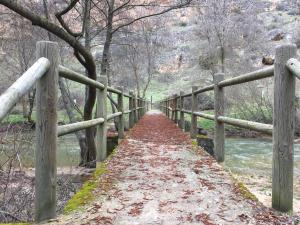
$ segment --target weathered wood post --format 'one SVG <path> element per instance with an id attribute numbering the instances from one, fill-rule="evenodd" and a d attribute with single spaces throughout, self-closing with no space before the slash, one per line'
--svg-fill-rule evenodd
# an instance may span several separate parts
<path id="1" fill-rule="evenodd" d="M 179 104 L 180 110 L 180 118 L 179 127 L 182 129 L 184 129 L 184 114 L 183 110 L 184 104 L 184 97 L 183 99 L 184 92 L 182 91 L 180 91 L 180 106 Z"/>
<path id="2" fill-rule="evenodd" d="M 167 100 L 164 101 L 165 111 L 165 115 L 168 116 L 167 102 Z"/>
<path id="3" fill-rule="evenodd" d="M 137 96 L 138 95 L 134 94 L 134 102 L 133 100 L 134 106 L 134 122 L 137 123 L 138 121 L 138 112 L 137 107 L 138 109 L 138 103 Z"/>
<path id="4" fill-rule="evenodd" d="M 95 139 L 96 143 L 97 155 L 97 163 L 99 162 L 103 162 L 107 157 L 107 84 L 108 86 L 107 76 L 102 75 L 104 76 L 97 76 L 98 81 L 103 84 L 106 87 L 102 90 L 97 89 L 97 94 L 96 92 L 97 98 L 97 105 L 96 114 L 97 118 L 104 118 L 104 122 L 101 124 L 97 126 L 96 138 Z"/>
<path id="5" fill-rule="evenodd" d="M 272 183 L 272 207 L 278 210 L 285 212 L 291 211 L 293 208 L 293 173 L 294 151 L 294 130 L 295 108 L 295 76 L 289 72 L 289 71 L 286 67 L 286 62 L 291 58 L 296 58 L 296 45 L 287 44 L 276 48 L 274 80 L 274 101 L 273 124 L 274 128 L 273 133 L 273 148 Z"/>
<path id="6" fill-rule="evenodd" d="M 118 87 L 117 89 L 121 91 L 121 94 L 116 95 L 118 96 L 118 111 L 122 113 L 119 117 L 118 130 L 118 135 L 119 139 L 123 139 L 125 137 L 124 128 L 125 119 L 124 116 L 125 118 L 124 109 L 124 102 L 123 104 L 124 95 L 123 91 L 124 91 L 123 87 Z"/>
<path id="7" fill-rule="evenodd" d="M 35 220 L 38 222 L 54 218 L 56 217 L 56 193 L 57 173 L 56 162 L 57 140 L 57 113 L 58 89 L 58 67 L 60 62 L 59 47 L 57 43 L 45 41 L 41 41 L 37 43 L 36 56 L 37 59 L 43 57 L 49 59 L 51 65 L 47 73 L 42 78 L 38 80 L 36 87 L 36 105 L 37 109 L 36 128 L 35 176 Z"/>
<path id="8" fill-rule="evenodd" d="M 137 99 L 137 104 L 138 108 L 137 113 L 138 111 L 137 116 L 138 114 L 138 120 L 140 120 L 141 116 L 141 101 L 139 96 Z"/>
<path id="9" fill-rule="evenodd" d="M 129 111 L 130 109 L 129 118 L 129 128 L 132 128 L 134 125 L 134 95 L 132 91 L 130 91 L 129 94 L 130 95 L 129 102 Z"/>
<path id="10" fill-rule="evenodd" d="M 174 117 L 174 121 L 177 125 L 178 121 L 178 107 L 177 109 L 178 105 L 178 96 L 179 95 L 175 94 L 174 103 L 175 109 L 174 114 L 175 112 Z"/>
<path id="11" fill-rule="evenodd" d="M 197 86 L 192 86 L 192 94 L 191 98 L 192 102 L 192 108 L 191 112 L 192 110 L 191 119 L 191 127 L 190 134 L 191 138 L 196 138 L 197 136 L 197 117 L 198 116 L 194 115 L 194 111 L 195 113 L 197 109 L 197 95 L 195 93 L 196 89 L 197 91 Z"/>
<path id="12" fill-rule="evenodd" d="M 170 102 L 168 98 L 167 100 L 167 110 L 168 118 L 170 118 Z"/>
<path id="13" fill-rule="evenodd" d="M 215 99 L 214 103 L 215 125 L 214 146 L 215 146 L 214 151 L 214 155 L 215 159 L 219 162 L 223 162 L 225 158 L 225 153 L 224 149 L 225 145 L 225 132 L 224 123 L 217 120 L 218 116 L 224 116 L 224 106 L 225 100 L 224 93 L 224 89 L 219 87 L 218 84 L 220 81 L 224 80 L 224 74 L 222 73 L 218 73 L 213 76 L 214 88 L 214 95 Z"/>

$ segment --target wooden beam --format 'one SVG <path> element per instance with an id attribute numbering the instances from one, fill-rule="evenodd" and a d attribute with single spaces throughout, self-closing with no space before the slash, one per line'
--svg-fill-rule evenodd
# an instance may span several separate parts
<path id="1" fill-rule="evenodd" d="M 0 110 L 0 122 L 2 121 L 15 105 L 25 94 L 29 92 L 29 91 L 42 76 L 49 70 L 50 66 L 50 61 L 43 57 L 37 60 L 27 71 L 0 96 L 0 101 L 1 105 Z"/>
<path id="2" fill-rule="evenodd" d="M 108 83 L 107 76 L 97 76 L 98 81 L 102 83 L 104 85 L 104 89 L 102 90 L 97 90 L 96 97 L 97 95 L 97 105 L 96 114 L 97 118 L 103 118 L 103 123 L 101 123 L 97 126 L 96 139 L 95 137 L 96 143 L 97 155 L 96 160 L 97 158 L 97 167 L 99 164 L 99 162 L 103 162 L 107 157 L 107 85 Z"/>
<path id="3" fill-rule="evenodd" d="M 216 74 L 212 77 L 215 85 L 214 90 L 214 105 L 215 123 L 214 144 L 214 155 L 215 159 L 219 162 L 223 162 L 225 158 L 225 127 L 223 122 L 218 120 L 217 118 L 224 115 L 224 106 L 225 102 L 224 89 L 221 87 L 217 85 L 224 80 L 224 76 L 225 77 L 223 73 L 218 73 L 220 74 Z"/>
<path id="4" fill-rule="evenodd" d="M 129 114 L 129 128 L 132 128 L 134 125 L 134 112 L 135 114 L 134 109 L 134 95 L 133 91 L 130 91 L 130 95 L 131 97 L 129 99 L 129 110 L 131 110 L 131 112 Z"/>
<path id="5" fill-rule="evenodd" d="M 59 74 L 60 76 L 70 80 L 96 88 L 102 90 L 104 89 L 104 85 L 103 84 L 99 82 L 89 78 L 81 74 L 71 70 L 65 67 L 61 66 L 59 66 Z"/>
<path id="6" fill-rule="evenodd" d="M 73 133 L 77 131 L 83 130 L 87 128 L 94 127 L 96 126 L 104 123 L 104 118 L 96 118 L 98 119 L 89 120 L 75 123 L 59 126 L 58 127 L 58 137 L 63 136 L 68 134 Z"/>
<path id="7" fill-rule="evenodd" d="M 59 51 L 58 43 L 42 41 L 37 43 L 36 54 L 37 58 L 46 57 L 50 62 L 50 67 L 46 73 L 38 81 L 36 87 L 36 108 L 37 112 L 36 125 L 36 140 L 35 163 L 35 220 L 39 222 L 54 218 L 56 217 L 56 194 L 57 172 L 56 163 L 57 141 L 57 116 L 58 86 L 58 67 L 60 58 Z"/>
<path id="8" fill-rule="evenodd" d="M 270 66 L 270 67 L 262 69 L 249 73 L 235 77 L 228 79 L 222 81 L 218 83 L 219 88 L 220 87 L 223 87 L 235 85 L 240 84 L 265 78 L 274 76 L 274 66 Z"/>
<path id="9" fill-rule="evenodd" d="M 273 158 L 272 191 L 272 207 L 278 210 L 285 212 L 292 211 L 293 207 L 293 175 L 294 153 L 294 131 L 295 109 L 295 77 L 288 69 L 286 65 L 287 61 L 291 58 L 295 58 L 297 49 L 295 45 L 286 44 L 281 46 L 276 49 L 275 64 L 274 95 L 274 102 L 273 123 L 274 127 L 273 136 Z"/>
<path id="10" fill-rule="evenodd" d="M 191 111 L 192 109 L 191 120 L 191 126 L 190 135 L 192 139 L 196 138 L 197 134 L 197 116 L 193 113 L 197 111 L 197 95 L 195 93 L 198 88 L 197 86 L 192 86 L 192 106 L 190 107 L 192 107 Z"/>
<path id="11" fill-rule="evenodd" d="M 123 91 L 124 90 L 123 87 L 118 87 L 118 90 L 122 93 L 118 94 L 118 111 L 122 113 L 121 114 L 119 117 L 118 126 L 118 135 L 119 139 L 123 139 L 125 136 L 124 128 L 125 126 L 124 108 L 124 105 L 123 98 L 124 100 Z"/>

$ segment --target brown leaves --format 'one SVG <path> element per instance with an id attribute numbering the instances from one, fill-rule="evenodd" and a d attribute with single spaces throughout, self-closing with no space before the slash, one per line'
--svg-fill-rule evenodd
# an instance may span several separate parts
<path id="1" fill-rule="evenodd" d="M 200 213 L 202 214 L 197 214 L 195 217 L 196 221 L 204 223 L 206 225 L 216 225 L 209 220 L 209 215 L 208 215 L 204 213 Z"/>
<path id="2" fill-rule="evenodd" d="M 132 207 L 129 212 L 128 214 L 133 215 L 131 216 L 136 216 L 140 215 L 144 206 L 144 203 L 142 202 L 138 202 L 140 203 L 135 203 L 131 205 Z"/>

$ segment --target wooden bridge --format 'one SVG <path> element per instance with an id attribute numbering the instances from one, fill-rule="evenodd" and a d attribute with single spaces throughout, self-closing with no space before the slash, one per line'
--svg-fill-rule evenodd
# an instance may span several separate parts
<path id="1" fill-rule="evenodd" d="M 95 138 L 97 149 L 97 163 L 107 160 L 106 144 L 107 134 L 107 121 L 114 118 L 119 118 L 118 129 L 119 138 L 124 139 L 117 149 L 117 153 L 107 162 L 108 171 L 96 178 L 97 188 L 92 192 L 96 197 L 80 216 L 73 214 L 58 220 L 59 223 L 74 224 L 86 222 L 86 224 L 179 224 L 232 224 L 268 224 L 269 220 L 259 213 L 271 214 L 275 222 L 289 221 L 287 217 L 278 215 L 271 210 L 244 197 L 239 192 L 230 176 L 217 162 L 224 162 L 224 143 L 225 137 L 224 124 L 251 129 L 273 135 L 273 166 L 272 207 L 280 211 L 287 212 L 293 209 L 293 155 L 295 98 L 295 78 L 300 76 L 300 64 L 296 59 L 296 47 L 292 45 L 279 46 L 276 50 L 275 66 L 266 69 L 224 80 L 224 74 L 216 74 L 212 85 L 202 88 L 192 87 L 192 92 L 188 94 L 181 93 L 177 96 L 168 98 L 160 102 L 161 111 L 166 112 L 167 118 L 156 111 L 144 116 L 149 107 L 149 102 L 139 98 L 131 92 L 127 95 L 122 88 L 117 89 L 107 86 L 106 76 L 101 76 L 95 81 L 59 65 L 59 53 L 58 44 L 51 42 L 38 42 L 37 47 L 37 62 L 15 82 L 0 98 L 0 122 L 7 115 L 20 98 L 36 84 L 37 92 L 37 102 L 35 180 L 35 221 L 42 221 L 56 217 L 56 163 L 57 137 L 91 127 L 97 127 Z M 231 118 L 224 116 L 224 88 L 230 86 L 265 78 L 274 76 L 274 121 L 271 125 Z M 58 76 L 97 88 L 97 107 L 95 119 L 61 126 L 57 126 L 57 114 L 56 110 L 58 91 Z M 197 117 L 201 117 L 215 121 L 215 145 L 214 154 L 216 161 L 199 148 L 193 146 L 191 140 L 196 137 Z M 197 94 L 213 90 L 215 95 L 215 116 L 196 112 Z M 118 98 L 118 112 L 107 116 L 107 92 L 115 93 Z M 185 113 L 191 115 L 191 130 L 190 137 L 182 131 Z M 192 111 L 183 110 L 183 104 L 186 97 L 192 97 Z M 129 115 L 129 127 L 133 129 L 126 135 L 124 131 L 124 116 Z M 128 111 L 124 107 L 124 98 L 128 98 L 129 104 Z M 172 123 L 167 117 L 172 119 L 176 124 Z"/>

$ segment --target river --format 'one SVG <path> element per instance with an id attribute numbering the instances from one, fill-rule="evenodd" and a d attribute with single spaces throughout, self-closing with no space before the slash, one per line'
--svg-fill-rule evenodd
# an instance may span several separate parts
<path id="1" fill-rule="evenodd" d="M 232 174 L 246 185 L 250 191 L 256 195 L 261 202 L 270 207 L 271 205 L 271 185 L 272 165 L 272 140 L 270 139 L 226 138 L 225 151 L 225 160 L 224 167 L 232 172 Z M 294 212 L 300 213 L 300 144 L 295 144 L 294 147 Z"/>

